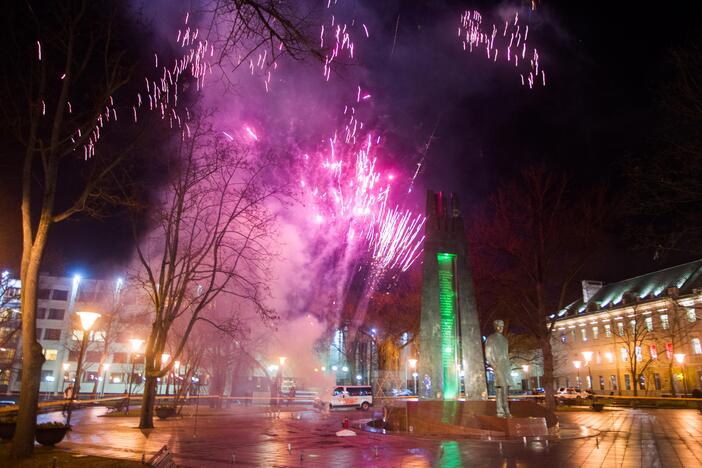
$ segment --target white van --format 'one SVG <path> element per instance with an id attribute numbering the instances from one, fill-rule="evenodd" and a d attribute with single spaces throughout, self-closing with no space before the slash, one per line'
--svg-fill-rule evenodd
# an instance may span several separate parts
<path id="1" fill-rule="evenodd" d="M 333 389 L 331 400 L 329 404 L 330 408 L 341 407 L 357 407 L 366 410 L 372 405 L 373 401 L 372 390 L 371 386 L 338 386 Z"/>

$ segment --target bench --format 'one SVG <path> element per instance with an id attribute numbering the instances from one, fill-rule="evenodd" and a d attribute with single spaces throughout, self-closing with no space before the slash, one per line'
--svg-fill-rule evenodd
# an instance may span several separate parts
<path id="1" fill-rule="evenodd" d="M 178 466 L 174 463 L 172 454 L 168 448 L 165 444 L 153 457 L 151 457 L 147 463 L 146 462 L 147 466 L 157 468 L 172 468 Z"/>

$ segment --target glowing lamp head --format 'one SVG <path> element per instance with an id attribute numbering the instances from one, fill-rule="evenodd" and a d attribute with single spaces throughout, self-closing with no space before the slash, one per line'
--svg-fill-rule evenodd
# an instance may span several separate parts
<path id="1" fill-rule="evenodd" d="M 522 369 L 526 374 L 529 370 L 529 365 L 525 364 L 526 365 L 522 365 Z"/>
<path id="2" fill-rule="evenodd" d="M 73 286 L 74 288 L 78 286 L 82 278 L 81 275 L 77 274 L 76 273 L 73 277 Z"/>
<path id="3" fill-rule="evenodd" d="M 683 353 L 677 353 L 673 355 L 675 359 L 678 364 L 683 364 L 684 360 L 686 355 Z"/>
<path id="4" fill-rule="evenodd" d="M 411 368 L 414 369 L 416 368 L 418 360 L 416 359 L 408 359 L 408 362 Z"/>
<path id="5" fill-rule="evenodd" d="M 331 367 L 332 371 L 336 372 L 338 370 L 338 366 L 335 365 Z"/>
<path id="6" fill-rule="evenodd" d="M 591 351 L 584 351 L 580 354 L 582 354 L 584 358 L 586 363 L 587 363 L 591 362 L 593 354 L 593 352 Z"/>
<path id="7" fill-rule="evenodd" d="M 168 363 L 171 357 L 170 354 L 164 353 L 161 356 L 161 360 L 162 364 L 164 364 Z"/>
<path id="8" fill-rule="evenodd" d="M 322 372 L 325 372 L 326 371 L 326 367 L 324 366 L 322 366 L 321 369 Z"/>
<path id="9" fill-rule="evenodd" d="M 103 363 L 103 367 L 104 371 L 105 371 L 109 370 L 110 366 L 110 363 Z"/>
<path id="10" fill-rule="evenodd" d="M 174 369 L 177 371 L 179 368 L 181 363 L 179 362 L 181 361 L 176 360 L 174 363 Z"/>
<path id="11" fill-rule="evenodd" d="M 287 357 L 285 357 L 281 356 L 280 358 L 279 356 L 279 362 L 281 367 L 284 366 L 285 363 L 287 359 Z"/>
<path id="12" fill-rule="evenodd" d="M 68 371 L 68 370 L 70 366 L 70 364 L 66 362 L 65 361 L 62 365 L 64 371 Z"/>
<path id="13" fill-rule="evenodd" d="M 356 375 L 356 379 L 357 381 L 361 381 L 362 380 L 362 376 L 360 375 Z"/>
<path id="14" fill-rule="evenodd" d="M 576 369 L 580 369 L 582 363 L 580 362 L 582 361 L 577 360 L 572 362 L 574 363 L 573 364 Z"/>
<path id="15" fill-rule="evenodd" d="M 130 341 L 132 348 L 132 349 L 134 352 L 138 352 L 140 350 L 141 346 L 144 342 L 144 340 L 142 339 L 131 339 L 128 341 Z"/>
<path id="16" fill-rule="evenodd" d="M 348 368 L 347 366 L 343 366 L 342 369 L 343 372 L 348 372 Z"/>
<path id="17" fill-rule="evenodd" d="M 101 315 L 101 314 L 94 312 L 82 311 L 77 313 L 81 321 L 81 325 L 84 331 L 90 331 L 92 328 L 95 322 Z"/>

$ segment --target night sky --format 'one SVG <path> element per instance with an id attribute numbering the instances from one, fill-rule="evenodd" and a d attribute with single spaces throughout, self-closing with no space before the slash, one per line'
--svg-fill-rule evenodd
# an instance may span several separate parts
<path id="1" fill-rule="evenodd" d="M 661 109 L 661 91 L 673 74 L 669 56 L 672 49 L 699 41 L 699 20 L 702 7 L 698 2 L 676 2 L 676 6 L 637 2 L 541 2 L 531 18 L 521 18 L 532 25 L 530 43 L 539 47 L 542 67 L 548 72 L 548 86 L 529 91 L 519 85 L 519 77 L 505 66 L 494 66 L 478 54 L 464 54 L 454 32 L 464 9 L 479 9 L 490 24 L 499 8 L 521 4 L 517 2 L 401 1 L 367 1 L 353 7 L 369 26 L 373 39 L 359 49 L 363 64 L 352 66 L 346 73 L 360 76 L 363 84 L 374 92 L 373 125 L 381 129 L 398 167 L 411 172 L 435 126 L 436 130 L 417 187 L 459 192 L 468 216 L 502 183 L 528 164 L 541 163 L 568 173 L 577 189 L 601 182 L 615 188 L 626 186 L 620 172 L 628 157 L 640 156 L 662 143 L 660 130 L 666 116 Z M 109 271 L 132 252 L 128 224 L 119 216 L 101 220 L 75 220 L 53 227 L 47 260 L 52 270 L 98 275 Z M 18 168 L 1 152 L 4 161 L 0 167 L 1 264 L 15 267 L 19 256 Z M 610 282 L 661 267 L 651 262 L 651 252 L 632 252 L 614 226 L 610 235 L 611 264 L 596 264 L 589 273 Z M 395 48 L 391 54 L 395 25 L 399 24 Z M 418 210 L 423 204 L 422 196 L 411 201 Z M 342 80 L 346 71 L 338 70 Z"/>

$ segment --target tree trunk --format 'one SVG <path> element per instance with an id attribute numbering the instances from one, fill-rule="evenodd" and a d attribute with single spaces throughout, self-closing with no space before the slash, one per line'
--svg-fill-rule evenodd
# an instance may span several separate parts
<path id="1" fill-rule="evenodd" d="M 154 406 L 156 394 L 156 377 L 152 377 L 148 376 L 148 372 L 144 372 L 146 379 L 144 386 L 144 390 L 142 398 L 142 406 L 140 414 L 140 420 L 139 427 L 140 429 L 153 428 L 153 422 Z"/>
<path id="2" fill-rule="evenodd" d="M 45 361 L 41 345 L 37 342 L 36 329 L 36 311 L 39 270 L 43 248 L 46 240 L 46 230 L 37 239 L 38 247 L 29 249 L 25 246 L 23 254 L 22 289 L 21 298 L 22 328 L 22 344 L 23 348 L 22 363 L 22 376 L 17 423 L 10 454 L 15 458 L 25 458 L 32 455 L 34 444 L 34 435 L 36 423 L 37 406 L 39 395 L 41 371 L 42 366 Z"/>
<path id="3" fill-rule="evenodd" d="M 541 338 L 541 346 L 543 357 L 543 380 L 542 384 L 545 392 L 545 405 L 548 410 L 553 411 L 556 409 L 554 386 L 554 363 L 551 343 L 549 334 Z"/>
<path id="4" fill-rule="evenodd" d="M 670 381 L 671 393 L 673 397 L 676 397 L 676 390 L 674 382 L 673 368 L 672 363 L 672 361 L 669 365 L 669 375 Z"/>

